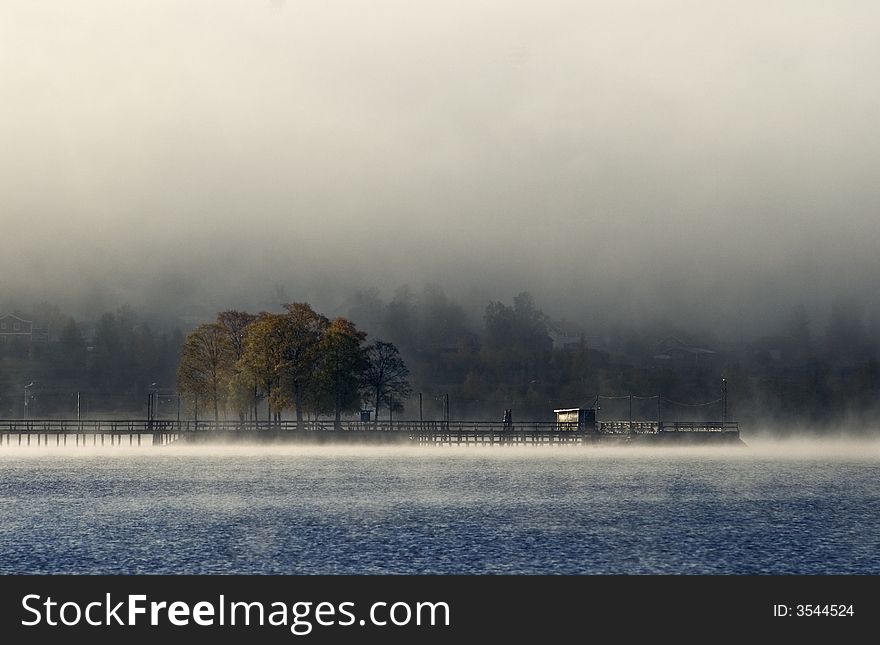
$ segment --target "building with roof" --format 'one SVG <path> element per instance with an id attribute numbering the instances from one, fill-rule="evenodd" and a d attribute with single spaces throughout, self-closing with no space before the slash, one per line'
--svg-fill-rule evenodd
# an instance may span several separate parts
<path id="1" fill-rule="evenodd" d="M 0 315 L 0 347 L 6 347 L 15 346 L 31 348 L 34 344 L 43 344 L 48 342 L 48 330 L 36 324 L 32 321 L 13 314 Z"/>

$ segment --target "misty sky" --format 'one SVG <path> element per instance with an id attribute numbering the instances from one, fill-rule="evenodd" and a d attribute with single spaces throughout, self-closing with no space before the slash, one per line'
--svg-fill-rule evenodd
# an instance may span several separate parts
<path id="1" fill-rule="evenodd" d="M 0 211 L 4 263 L 0 303 L 49 298 L 72 312 L 121 304 L 208 313 L 229 306 L 276 307 L 280 285 L 291 300 L 338 302 L 353 288 L 375 285 L 388 297 L 400 283 L 436 282 L 461 297 L 503 299 L 528 288 L 548 313 L 583 320 L 654 317 L 704 324 L 727 332 L 769 327 L 799 301 L 822 316 L 835 293 L 859 292 L 876 308 L 880 224 L 880 5 L 872 1 L 550 0 L 539 2 L 420 0 L 130 0 L 5 0 L 0 7 Z"/>

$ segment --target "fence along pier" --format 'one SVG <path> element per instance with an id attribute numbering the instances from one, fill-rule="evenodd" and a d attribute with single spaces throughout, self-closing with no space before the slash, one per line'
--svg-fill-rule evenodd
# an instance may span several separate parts
<path id="1" fill-rule="evenodd" d="M 565 422 L 409 421 L 343 421 L 337 426 L 331 421 L 204 421 L 69 419 L 30 419 L 26 420 L 0 420 L 0 446 L 70 446 L 74 447 L 121 446 L 161 446 L 177 443 L 189 444 L 227 442 L 285 443 L 298 441 L 322 443 L 342 442 L 401 443 L 424 446 L 554 446 L 591 445 L 603 443 L 619 444 L 740 442 L 739 423 L 731 421 L 709 422 L 623 421 Z"/>
<path id="2" fill-rule="evenodd" d="M 70 446 L 74 447 L 167 445 L 179 439 L 180 433 L 177 422 L 173 421 L 81 419 L 15 419 L 13 420 L 0 420 L 0 446 Z"/>

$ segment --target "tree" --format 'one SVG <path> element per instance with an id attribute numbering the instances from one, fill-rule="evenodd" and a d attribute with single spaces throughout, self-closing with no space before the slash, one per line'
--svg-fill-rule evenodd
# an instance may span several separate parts
<path id="1" fill-rule="evenodd" d="M 384 405 L 388 405 L 390 411 L 396 397 L 397 403 L 411 394 L 411 388 L 407 379 L 409 372 L 396 346 L 392 343 L 376 340 L 366 348 L 366 366 L 363 377 L 363 385 L 368 396 L 372 398 L 375 405 L 375 419 L 378 420 L 379 410 Z"/>
<path id="2" fill-rule="evenodd" d="M 251 409 L 255 411 L 258 394 L 257 379 L 244 364 L 238 363 L 235 370 L 231 374 L 227 381 L 226 403 L 229 408 L 237 413 L 240 422 L 244 422 L 246 411 Z"/>
<path id="3" fill-rule="evenodd" d="M 284 305 L 286 313 L 282 314 L 277 321 L 280 346 L 280 356 L 279 369 L 282 376 L 282 385 L 289 391 L 296 414 L 297 426 L 301 425 L 305 408 L 307 389 L 318 367 L 319 346 L 330 323 L 326 317 L 314 311 L 308 303 L 291 303 Z"/>
<path id="4" fill-rule="evenodd" d="M 342 412 L 355 411 L 360 407 L 360 389 L 362 374 L 366 364 L 366 358 L 363 346 L 366 334 L 358 330 L 352 321 L 339 317 L 330 322 L 318 345 L 320 360 L 317 378 L 318 387 L 328 394 L 333 407 L 335 425 L 339 427 Z"/>
<path id="5" fill-rule="evenodd" d="M 104 313 L 96 325 L 94 337 L 94 348 L 91 355 L 90 370 L 90 379 L 93 385 L 103 391 L 113 391 L 116 384 L 124 382 L 123 375 L 119 371 L 120 357 L 125 355 L 124 347 L 116 317 L 113 313 Z"/>
<path id="6" fill-rule="evenodd" d="M 183 348 L 178 373 L 178 387 L 181 392 L 203 397 L 212 402 L 215 422 L 219 420 L 219 410 L 226 397 L 228 380 L 231 375 L 228 369 L 231 349 L 227 333 L 220 324 L 202 324 L 187 336 Z"/>
<path id="7" fill-rule="evenodd" d="M 250 374 L 243 374 L 247 371 L 242 359 L 244 355 L 248 327 L 257 319 L 257 315 L 235 310 L 227 310 L 217 313 L 217 322 L 225 331 L 228 337 L 231 350 L 229 371 L 233 374 L 229 381 L 229 402 L 238 414 L 240 421 L 244 421 L 247 410 L 253 405 L 254 419 L 257 415 L 258 385 L 256 377 Z"/>
<path id="8" fill-rule="evenodd" d="M 65 376 L 76 383 L 85 369 L 88 355 L 86 343 L 79 327 L 73 318 L 68 318 L 62 330 L 59 340 L 59 352 L 58 363 L 60 368 L 65 372 Z"/>
<path id="9" fill-rule="evenodd" d="M 156 379 L 155 375 L 149 374 L 141 363 L 146 355 L 144 349 L 149 343 L 151 334 L 139 333 L 134 314 L 128 306 L 122 306 L 114 313 L 106 313 L 99 319 L 95 332 L 89 367 L 92 385 L 104 394 L 137 394 L 138 398 L 148 384 Z"/>
<path id="10" fill-rule="evenodd" d="M 549 350 L 553 343 L 548 335 L 547 316 L 536 306 L 533 296 L 528 292 L 522 292 L 514 297 L 514 311 L 521 340 L 526 346 L 533 347 L 539 350 Z"/>
<path id="11" fill-rule="evenodd" d="M 294 406 L 298 426 L 302 422 L 319 359 L 318 347 L 329 322 L 327 318 L 317 313 L 306 303 L 291 303 L 284 306 L 287 312 L 280 314 L 263 313 L 247 327 L 243 355 L 241 362 L 256 377 L 269 401 L 271 419 L 273 411 L 276 419 L 280 419 L 281 410 L 286 407 Z"/>
<path id="12" fill-rule="evenodd" d="M 490 302 L 486 309 L 485 318 L 487 347 L 491 350 L 512 351 L 517 354 L 524 355 L 549 351 L 552 345 L 548 332 L 547 318 L 543 312 L 535 306 L 533 297 L 527 292 L 522 292 L 515 297 L 513 307 L 509 307 L 499 302 Z"/>
<path id="13" fill-rule="evenodd" d="M 407 285 L 397 288 L 393 300 L 386 305 L 381 332 L 393 341 L 406 352 L 414 350 L 418 343 L 418 332 L 417 328 L 418 318 L 415 302 L 415 295 Z"/>
<path id="14" fill-rule="evenodd" d="M 370 288 L 363 290 L 358 290 L 352 295 L 348 310 L 348 318 L 356 321 L 360 328 L 371 334 L 379 334 L 383 328 L 386 304 L 381 300 L 378 289 Z"/>
<path id="15" fill-rule="evenodd" d="M 531 295 L 527 292 L 522 292 L 515 297 L 513 307 L 497 302 L 490 302 L 486 309 L 485 317 L 486 337 L 484 357 L 500 373 L 515 373 L 527 382 L 533 379 L 546 363 L 552 348 L 552 341 L 549 336 L 546 315 L 537 308 Z"/>
<path id="16" fill-rule="evenodd" d="M 164 383 L 169 383 L 175 380 L 178 366 L 184 342 L 186 338 L 179 328 L 175 328 L 170 333 L 166 333 L 161 336 L 158 350 L 161 366 L 159 378 Z"/>
<path id="17" fill-rule="evenodd" d="M 217 313 L 217 323 L 221 326 L 228 336 L 231 350 L 231 355 L 234 361 L 240 360 L 244 354 L 247 329 L 258 317 L 257 315 L 235 310 L 227 310 Z"/>
<path id="18" fill-rule="evenodd" d="M 242 356 L 239 363 L 251 376 L 254 382 L 258 384 L 262 389 L 269 402 L 269 421 L 272 422 L 272 414 L 273 404 L 280 404 L 276 397 L 273 398 L 273 391 L 279 387 L 283 337 L 282 332 L 283 323 L 281 315 L 262 312 L 256 318 L 247 328 Z"/>
<path id="19" fill-rule="evenodd" d="M 158 376 L 160 369 L 160 358 L 157 350 L 156 339 L 150 327 L 145 324 L 141 324 L 132 330 L 130 339 L 132 356 L 134 363 L 132 367 L 136 382 L 145 385 L 158 380 Z"/>
<path id="20" fill-rule="evenodd" d="M 506 352 L 514 345 L 515 329 L 514 313 L 512 309 L 503 303 L 494 301 L 487 304 L 484 318 L 486 331 L 485 345 L 487 350 L 494 352 Z"/>
<path id="21" fill-rule="evenodd" d="M 448 348 L 457 345 L 461 339 L 468 335 L 467 320 L 464 311 L 458 303 L 448 297 L 440 286 L 435 284 L 429 284 L 424 287 L 421 297 L 420 344 L 433 349 Z"/>

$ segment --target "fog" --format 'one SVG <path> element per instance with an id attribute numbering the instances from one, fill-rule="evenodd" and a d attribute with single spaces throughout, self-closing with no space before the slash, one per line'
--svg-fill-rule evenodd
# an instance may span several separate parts
<path id="1" fill-rule="evenodd" d="M 880 6 L 872 2 L 564 1 L 432 1 L 97 1 L 7 0 L 0 9 L 0 219 L 4 226 L 4 271 L 0 308 L 51 300 L 75 316 L 124 304 L 198 318 L 229 307 L 276 308 L 283 299 L 312 301 L 318 308 L 339 308 L 353 290 L 376 286 L 388 297 L 402 283 L 436 282 L 456 296 L 479 304 L 529 289 L 548 314 L 595 323 L 666 318 L 728 334 L 758 333 L 772 327 L 798 303 L 822 317 L 834 295 L 857 294 L 876 312 L 880 127 L 877 117 Z"/>
<path id="2" fill-rule="evenodd" d="M 406 458 L 407 463 L 440 464 L 462 460 L 475 461 L 517 461 L 522 459 L 560 461 L 650 460 L 660 462 L 684 460 L 824 462 L 877 462 L 880 458 L 880 439 L 841 434 L 835 437 L 811 438 L 802 436 L 782 439 L 756 429 L 743 437 L 747 445 L 707 445 L 676 446 L 659 444 L 651 446 L 614 445 L 553 447 L 549 446 L 444 446 L 438 447 L 374 444 L 353 442 L 344 444 L 282 443 L 261 444 L 242 442 L 229 443 L 221 441 L 203 445 L 172 444 L 160 447 L 148 445 L 146 438 L 142 446 L 124 444 L 112 446 L 55 446 L 53 442 L 42 446 L 6 444 L 0 452 L 0 461 L 21 458 L 38 458 L 129 459 L 149 456 L 176 459 L 206 458 L 253 459 L 281 458 L 322 460 L 330 458 L 362 460 Z"/>

